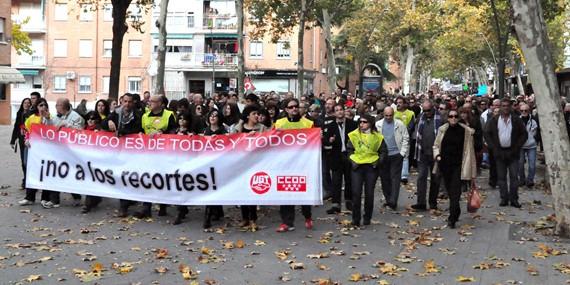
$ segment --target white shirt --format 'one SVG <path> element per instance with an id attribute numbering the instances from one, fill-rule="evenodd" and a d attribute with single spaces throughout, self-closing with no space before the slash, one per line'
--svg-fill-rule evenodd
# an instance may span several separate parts
<path id="1" fill-rule="evenodd" d="M 81 115 L 80 115 L 76 112 L 72 110 L 71 110 L 66 114 L 60 115 L 52 117 L 50 121 L 50 125 L 53 125 L 57 127 L 66 127 L 74 129 L 83 129 L 85 124 L 85 121 Z"/>
<path id="2" fill-rule="evenodd" d="M 498 121 L 499 142 L 501 147 L 506 148 L 511 147 L 512 124 L 511 120 L 511 117 L 510 114 L 506 122 L 503 116 L 499 116 Z"/>
<path id="3" fill-rule="evenodd" d="M 338 122 L 337 120 L 337 123 L 340 135 L 341 143 L 341 152 L 346 152 L 345 134 L 346 124 L 344 120 L 342 122 Z M 338 124 L 342 124 L 342 128 L 340 125 Z"/>

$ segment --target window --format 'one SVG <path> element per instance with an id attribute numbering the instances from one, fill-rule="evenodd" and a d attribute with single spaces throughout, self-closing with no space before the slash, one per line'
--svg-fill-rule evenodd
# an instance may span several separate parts
<path id="1" fill-rule="evenodd" d="M 140 93 L 141 85 L 141 78 L 139 77 L 128 77 L 128 92 L 131 93 Z"/>
<path id="2" fill-rule="evenodd" d="M 54 76 L 54 84 L 53 91 L 56 92 L 65 92 L 66 90 L 66 76 Z"/>
<path id="3" fill-rule="evenodd" d="M 33 76 L 32 81 L 32 88 L 37 89 L 42 89 L 43 87 L 43 78 L 40 76 Z"/>
<path id="4" fill-rule="evenodd" d="M 103 40 L 103 57 L 111 57 L 112 55 L 112 40 Z"/>
<path id="5" fill-rule="evenodd" d="M 138 40 L 130 40 L 129 43 L 129 57 L 141 57 L 142 55 L 142 41 Z"/>
<path id="6" fill-rule="evenodd" d="M 263 43 L 259 41 L 254 41 L 250 42 L 249 50 L 250 54 L 250 57 L 255 58 L 261 58 L 263 54 Z"/>
<path id="7" fill-rule="evenodd" d="M 103 76 L 102 81 L 103 89 L 102 93 L 104 94 L 108 94 L 109 93 L 110 77 L 106 76 Z"/>
<path id="8" fill-rule="evenodd" d="M 92 21 L 93 15 L 92 6 L 88 4 L 83 4 L 85 5 L 80 5 L 80 9 L 79 13 L 80 13 L 79 17 L 80 21 Z"/>
<path id="9" fill-rule="evenodd" d="M 54 40 L 54 57 L 67 57 L 67 40 L 63 39 L 58 39 Z"/>
<path id="10" fill-rule="evenodd" d="M 54 17 L 56 21 L 66 21 L 68 16 L 68 10 L 67 3 L 58 3 L 56 4 L 55 5 L 55 17 Z"/>
<path id="11" fill-rule="evenodd" d="M 0 42 L 5 42 L 5 18 L 1 17 L 0 18 Z"/>
<path id="12" fill-rule="evenodd" d="M 6 92 L 7 94 L 7 84 L 1 83 L 0 84 L 0 101 L 3 101 L 7 99 L 6 96 L 7 98 Z"/>
<path id="13" fill-rule="evenodd" d="M 193 49 L 193 47 L 191 46 L 171 46 L 169 45 L 165 47 L 167 53 L 191 53 Z M 158 46 L 154 46 L 154 51 L 155 53 L 158 52 Z"/>
<path id="14" fill-rule="evenodd" d="M 91 77 L 89 76 L 80 76 L 79 79 L 79 93 L 91 93 Z"/>
<path id="15" fill-rule="evenodd" d="M 142 9 L 144 9 L 140 7 L 139 8 L 137 4 L 131 4 L 128 9 L 127 12 L 127 21 L 129 21 L 140 22 L 142 19 Z"/>
<path id="16" fill-rule="evenodd" d="M 280 58 L 289 58 L 291 53 L 290 48 L 290 43 L 287 41 L 279 41 L 277 44 L 277 57 Z"/>
<path id="17" fill-rule="evenodd" d="M 80 40 L 79 43 L 79 56 L 82 57 L 92 57 L 92 40 Z"/>
<path id="18" fill-rule="evenodd" d="M 104 21 L 113 21 L 113 17 L 112 14 L 113 10 L 112 8 L 112 4 L 105 4 L 104 9 Z"/>
<path id="19" fill-rule="evenodd" d="M 195 21 L 193 12 L 188 12 L 187 21 L 187 27 L 190 28 L 194 28 L 195 24 Z"/>

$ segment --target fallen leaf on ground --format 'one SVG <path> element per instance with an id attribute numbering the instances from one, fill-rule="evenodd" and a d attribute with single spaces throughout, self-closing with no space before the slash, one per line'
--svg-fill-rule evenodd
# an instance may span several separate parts
<path id="1" fill-rule="evenodd" d="M 461 275 L 456 278 L 457 283 L 458 282 L 463 282 L 461 283 L 468 282 L 474 282 L 476 279 L 473 277 L 466 277 Z"/>

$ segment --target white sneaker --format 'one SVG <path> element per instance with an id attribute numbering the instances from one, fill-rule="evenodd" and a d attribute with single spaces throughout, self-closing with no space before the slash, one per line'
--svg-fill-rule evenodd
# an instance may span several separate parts
<path id="1" fill-rule="evenodd" d="M 46 208 L 50 207 L 47 205 L 51 203 L 50 201 L 43 200 L 42 199 L 40 203 L 42 207 Z"/>
<path id="2" fill-rule="evenodd" d="M 25 199 L 18 201 L 18 204 L 21 206 L 25 206 L 34 204 L 34 202 L 26 199 Z"/>
<path id="3" fill-rule="evenodd" d="M 54 204 L 50 201 L 46 201 L 48 202 L 42 203 L 42 207 L 47 208 L 45 209 L 50 209 L 54 207 Z"/>
<path id="4" fill-rule="evenodd" d="M 52 208 L 59 208 L 60 206 L 60 204 L 53 204 L 52 202 Z"/>

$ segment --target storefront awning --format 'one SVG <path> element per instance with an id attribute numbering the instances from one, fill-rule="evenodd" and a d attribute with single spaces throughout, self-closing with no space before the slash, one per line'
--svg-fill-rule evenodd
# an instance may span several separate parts
<path id="1" fill-rule="evenodd" d="M 25 75 L 30 76 L 35 76 L 39 75 L 39 70 L 33 69 L 21 69 L 19 70 L 22 75 L 27 76 Z"/>
<path id="2" fill-rule="evenodd" d="M 21 72 L 16 69 L 12 68 L 8 66 L 0 66 L 0 83 L 21 83 L 25 82 L 25 79 Z"/>

